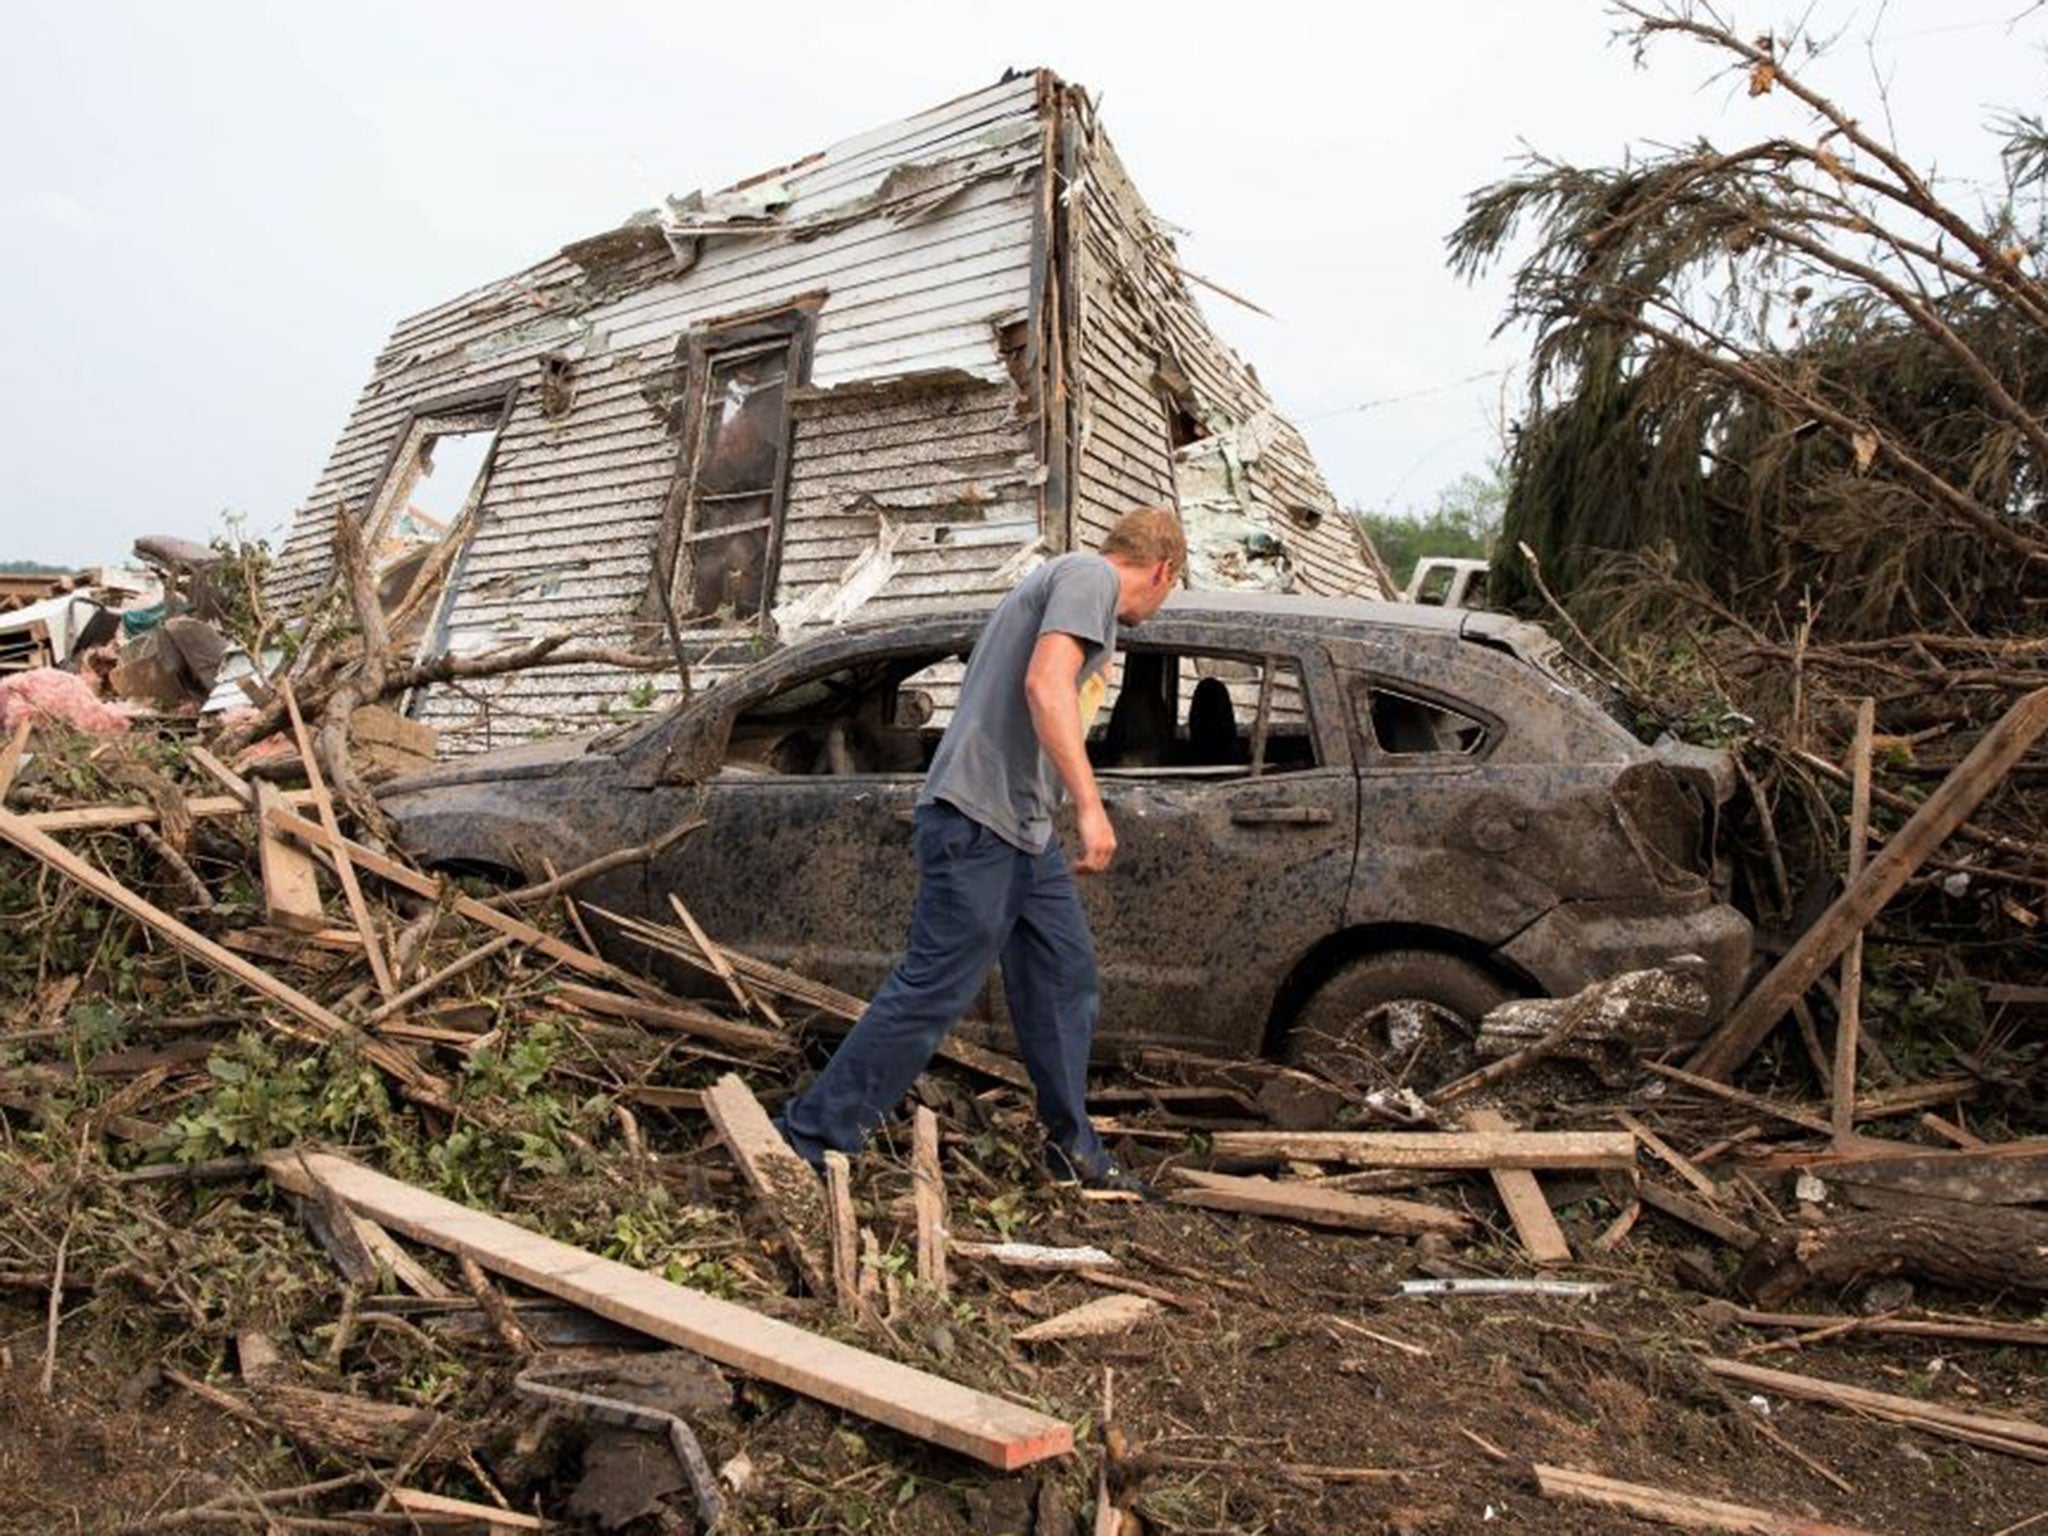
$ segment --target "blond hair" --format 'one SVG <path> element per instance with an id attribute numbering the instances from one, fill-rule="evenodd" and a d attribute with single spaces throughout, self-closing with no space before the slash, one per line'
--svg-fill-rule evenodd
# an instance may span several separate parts
<path id="1" fill-rule="evenodd" d="M 1137 507 L 1124 513 L 1101 542 L 1100 554 L 1129 564 L 1147 566 L 1164 561 L 1177 573 L 1184 570 L 1188 556 L 1185 538 L 1176 514 L 1164 506 Z"/>

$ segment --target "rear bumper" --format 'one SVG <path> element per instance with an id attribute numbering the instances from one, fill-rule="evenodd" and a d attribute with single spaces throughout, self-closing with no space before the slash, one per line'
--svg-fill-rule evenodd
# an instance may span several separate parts
<path id="1" fill-rule="evenodd" d="M 1658 910 L 1654 903 L 1634 902 L 1563 902 L 1498 950 L 1502 957 L 1537 980 L 1548 994 L 1561 997 L 1625 972 L 1648 968 L 1680 954 L 1697 954 L 1707 962 L 1706 984 L 1714 1003 L 1714 1019 L 1725 1015 L 1740 994 L 1750 963 L 1754 938 L 1750 923 L 1727 904 L 1703 902 L 1686 910 Z"/>

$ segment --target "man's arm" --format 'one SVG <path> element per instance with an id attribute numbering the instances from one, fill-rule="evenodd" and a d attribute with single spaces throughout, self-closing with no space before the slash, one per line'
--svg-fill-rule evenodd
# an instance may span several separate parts
<path id="1" fill-rule="evenodd" d="M 1096 873 L 1108 867 L 1116 848 L 1116 835 L 1103 805 L 1086 751 L 1078 700 L 1078 679 L 1086 657 L 1082 642 L 1063 632 L 1042 633 L 1034 646 L 1025 676 L 1025 694 L 1037 739 L 1076 807 L 1082 851 L 1074 866 L 1076 874 Z"/>

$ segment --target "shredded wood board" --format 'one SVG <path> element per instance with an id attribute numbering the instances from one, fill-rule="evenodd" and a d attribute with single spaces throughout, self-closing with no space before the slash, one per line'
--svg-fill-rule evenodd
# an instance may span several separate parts
<path id="1" fill-rule="evenodd" d="M 1211 1142 L 1217 1152 L 1277 1156 L 1307 1162 L 1335 1162 L 1361 1166 L 1445 1169 L 1626 1169 L 1635 1166 L 1635 1138 L 1624 1132 L 1515 1132 L 1511 1133 L 1226 1131 L 1215 1133 Z"/>
<path id="2" fill-rule="evenodd" d="M 1214 1209 L 1290 1219 L 1310 1224 L 1352 1230 L 1410 1236 L 1431 1232 L 1464 1236 L 1472 1224 L 1461 1214 L 1425 1203 L 1321 1189 L 1312 1185 L 1182 1170 L 1182 1177 L 1192 1180 L 1192 1187 L 1174 1191 L 1174 1202 Z"/>
<path id="3" fill-rule="evenodd" d="M 479 1265 L 722 1364 L 1008 1471 L 1073 1450 L 1072 1428 L 1063 1421 L 667 1281 L 629 1266 L 544 1237 L 329 1153 L 307 1153 L 307 1165 L 353 1209 L 410 1238 L 474 1259 Z M 291 1188 L 295 1154 L 266 1159 L 274 1178 Z"/>

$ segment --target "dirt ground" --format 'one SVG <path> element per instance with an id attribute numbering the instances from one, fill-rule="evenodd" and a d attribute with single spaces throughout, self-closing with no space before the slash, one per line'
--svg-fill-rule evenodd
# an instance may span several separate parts
<path id="1" fill-rule="evenodd" d="M 1651 1529 L 1631 1516 L 1543 1501 L 1526 1468 L 1533 1459 L 1899 1536 L 2001 1532 L 2048 1512 L 2048 1468 L 1811 1404 L 1750 1401 L 1704 1374 L 1700 1354 L 1740 1354 L 1781 1337 L 1710 1325 L 1672 1268 L 1696 1237 L 1649 1214 L 1613 1255 L 1569 1272 L 1613 1287 L 1592 1299 L 1396 1299 L 1395 1283 L 1427 1270 L 1526 1275 L 1482 1177 L 1429 1192 L 1487 1221 L 1494 1236 L 1440 1256 L 1401 1239 L 1311 1231 L 1273 1220 L 1178 1207 L 1086 1203 L 1047 1188 L 1009 1197 L 1006 1168 L 985 1200 L 955 1186 L 955 1235 L 998 1235 L 977 1220 L 997 1211 L 1028 1241 L 1095 1244 L 1118 1256 L 1121 1272 L 1186 1299 L 1119 1337 L 1035 1346 L 1007 1342 L 1016 1327 L 1107 1293 L 1078 1277 L 1039 1278 L 956 1257 L 950 1300 L 908 1288 L 891 1322 L 901 1359 L 1042 1405 L 1080 1426 L 1078 1454 L 1008 1477 L 776 1389 L 731 1378 L 730 1406 L 696 1420 L 714 1468 L 743 1455 L 754 1476 L 732 1500 L 722 1530 L 1067 1536 L 1080 1530 L 1094 1498 L 1104 1371 L 1113 1370 L 1118 1479 L 1151 1532 L 1172 1533 L 1636 1532 Z M 69 1295 L 52 1397 L 39 1392 L 45 1297 L 21 1288 L 0 1295 L 0 1532 L 110 1533 L 241 1486 L 275 1488 L 361 1470 L 362 1463 L 311 1454 L 230 1418 L 149 1373 L 159 1361 L 236 1386 L 227 1344 L 123 1330 L 118 1287 Z M 1758 1354 L 1758 1361 L 1970 1410 L 2043 1418 L 2041 1362 L 2022 1350 L 1861 1336 Z M 436 1345 L 443 1405 L 498 1424 L 478 1451 L 478 1467 L 555 1517 L 576 1477 L 576 1445 L 515 1443 L 521 1407 L 505 1392 L 513 1367 L 493 1338 Z M 903 1165 L 876 1154 L 864 1171 L 863 1206 L 899 1254 L 908 1238 Z M 338 1301 L 339 1283 L 294 1302 L 309 1370 Z M 666 1159 L 679 1186 L 722 1180 L 719 1154 L 678 1151 Z M 630 1532 L 688 1529 L 688 1493 L 676 1493 Z M 747 1215 L 741 1272 L 773 1270 L 764 1231 Z M 1583 1253 L 1604 1212 L 1566 1205 L 1565 1227 Z M 380 1328 L 330 1387 L 379 1371 Z M 196 1203 L 282 1201 L 256 1184 L 218 1187 Z M 2026 1313 L 1922 1294 L 1917 1304 L 2025 1321 Z M 844 1334 L 824 1303 L 791 1301 L 790 1316 Z M 459 1467 L 439 1486 L 485 1496 Z M 279 1524 L 278 1529 L 391 1529 L 385 1525 Z M 1854 1310 L 1856 1295 L 1805 1302 Z M 184 1529 L 262 1529 L 256 1522 Z"/>

